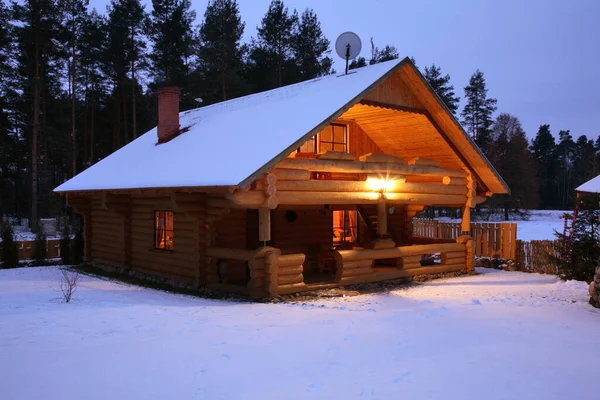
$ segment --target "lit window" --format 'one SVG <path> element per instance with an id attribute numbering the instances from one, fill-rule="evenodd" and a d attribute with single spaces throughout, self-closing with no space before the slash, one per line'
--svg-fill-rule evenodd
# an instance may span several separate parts
<path id="1" fill-rule="evenodd" d="M 333 244 L 349 243 L 356 244 L 358 240 L 358 214 L 356 210 L 333 210 Z"/>
<path id="2" fill-rule="evenodd" d="M 322 153 L 328 151 L 347 152 L 347 126 L 340 124 L 331 124 L 319 133 L 319 152 Z"/>
<path id="3" fill-rule="evenodd" d="M 300 147 L 297 150 L 298 153 L 324 153 L 328 151 L 348 152 L 348 133 L 347 126 L 342 124 L 330 124 L 315 136 L 311 138 Z"/>
<path id="4" fill-rule="evenodd" d="M 155 228 L 154 226 L 155 234 L 155 248 L 165 250 L 173 250 L 173 229 L 174 221 L 173 212 L 165 211 L 154 211 Z"/>

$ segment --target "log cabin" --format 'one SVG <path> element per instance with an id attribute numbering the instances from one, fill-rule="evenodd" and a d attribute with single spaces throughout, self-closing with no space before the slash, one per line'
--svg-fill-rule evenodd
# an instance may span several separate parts
<path id="1" fill-rule="evenodd" d="M 342 75 L 332 75 L 179 113 L 179 88 L 166 86 L 158 91 L 158 126 L 56 188 L 84 221 L 85 255 L 87 262 L 116 267 L 191 285 L 239 293 L 258 299 L 317 289 L 388 280 L 417 275 L 473 269 L 473 253 L 470 232 L 470 210 L 491 196 L 510 192 L 506 184 L 408 58 L 361 68 Z M 422 241 L 411 237 L 411 218 L 430 205 L 462 208 L 462 236 L 454 241 Z"/>

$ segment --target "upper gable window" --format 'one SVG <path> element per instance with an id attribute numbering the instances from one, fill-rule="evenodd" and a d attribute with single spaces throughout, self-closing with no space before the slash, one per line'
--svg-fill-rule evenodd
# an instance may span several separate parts
<path id="1" fill-rule="evenodd" d="M 331 124 L 319 133 L 319 152 L 322 153 L 329 151 L 347 152 L 347 136 L 348 138 L 347 130 L 347 126 L 342 124 Z"/>
<path id="2" fill-rule="evenodd" d="M 299 153 L 324 153 L 328 151 L 348 152 L 348 126 L 344 124 L 335 123 L 329 125 L 302 145 L 297 151 Z"/>

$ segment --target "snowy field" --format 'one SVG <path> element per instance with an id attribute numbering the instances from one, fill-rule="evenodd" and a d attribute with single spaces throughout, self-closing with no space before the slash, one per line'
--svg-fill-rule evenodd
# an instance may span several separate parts
<path id="1" fill-rule="evenodd" d="M 27 399 L 378 399 L 598 399 L 598 377 L 594 353 L 600 347 L 600 311 L 588 306 L 587 286 L 580 282 L 562 283 L 552 276 L 480 269 L 481 275 L 433 281 L 415 287 L 398 289 L 386 294 L 373 294 L 296 304 L 255 304 L 208 300 L 145 289 L 84 276 L 71 304 L 60 303 L 58 288 L 58 270 L 54 267 L 0 270 L 0 398 L 8 400 Z"/>

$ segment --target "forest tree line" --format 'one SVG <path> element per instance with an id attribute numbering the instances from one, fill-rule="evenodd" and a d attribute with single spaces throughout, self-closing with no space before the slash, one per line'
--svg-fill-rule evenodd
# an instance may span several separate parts
<path id="1" fill-rule="evenodd" d="M 89 9 L 87 0 L 30 0 L 10 3 L 0 0 L 0 215 L 30 218 L 33 230 L 39 217 L 56 216 L 65 212 L 64 200 L 52 192 L 53 188 L 136 138 L 156 125 L 156 90 L 162 86 L 175 85 L 181 87 L 181 109 L 185 110 L 334 73 L 330 41 L 322 32 L 320 21 L 313 10 L 290 10 L 281 0 L 272 1 L 248 43 L 241 42 L 246 29 L 236 0 L 210 0 L 200 24 L 196 25 L 196 15 L 189 0 L 152 0 L 151 10 L 146 10 L 139 0 L 113 0 L 104 12 Z M 547 125 L 542 125 L 533 142 L 529 143 L 517 117 L 503 113 L 496 116 L 496 100 L 488 97 L 483 73 L 476 71 L 464 91 L 464 107 L 459 117 L 465 128 L 512 188 L 512 196 L 499 200 L 505 208 L 566 208 L 573 204 L 573 188 L 596 174 L 600 144 L 582 136 L 575 140 L 568 131 L 560 131 L 558 144 Z M 452 113 L 458 113 L 461 100 L 456 94 L 449 75 L 433 64 L 421 71 Z M 371 38 L 371 57 L 354 59 L 350 67 L 354 68 L 398 58 L 398 50 L 389 44 L 379 49 Z"/>

